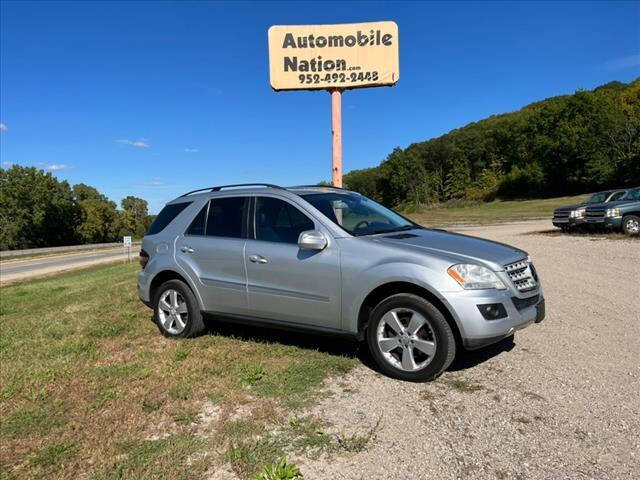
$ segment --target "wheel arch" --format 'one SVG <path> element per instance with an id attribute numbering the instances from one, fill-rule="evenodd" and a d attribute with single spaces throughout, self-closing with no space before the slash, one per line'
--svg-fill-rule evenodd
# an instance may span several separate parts
<path id="1" fill-rule="evenodd" d="M 434 305 L 442 314 L 450 325 L 457 344 L 461 346 L 463 345 L 461 333 L 455 318 L 448 306 L 434 293 L 428 289 L 420 285 L 414 283 L 403 281 L 393 281 L 382 284 L 376 287 L 366 296 L 359 309 L 358 314 L 358 338 L 363 340 L 370 315 L 376 305 L 389 296 L 402 293 L 414 294 L 426 300 Z"/>
<path id="2" fill-rule="evenodd" d="M 181 274 L 174 270 L 166 269 L 159 272 L 155 275 L 151 281 L 149 290 L 150 298 L 151 302 L 153 302 L 158 288 L 165 282 L 171 280 L 179 280 L 185 283 L 194 294 L 196 300 L 200 303 L 199 296 L 197 292 L 193 287 L 187 277 Z M 202 308 L 201 304 L 200 306 L 201 310 Z"/>

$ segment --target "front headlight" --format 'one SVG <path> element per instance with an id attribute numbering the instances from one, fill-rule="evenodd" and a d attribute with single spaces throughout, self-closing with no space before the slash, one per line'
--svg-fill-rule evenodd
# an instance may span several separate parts
<path id="1" fill-rule="evenodd" d="M 582 209 L 572 210 L 570 216 L 573 218 L 583 218 L 585 211 L 585 210 L 583 207 Z"/>
<path id="2" fill-rule="evenodd" d="M 496 274 L 487 268 L 480 265 L 472 264 L 457 264 L 450 267 L 447 271 L 450 276 L 454 279 L 465 289 L 473 290 L 478 289 L 494 289 L 503 290 L 507 288 Z"/>
<path id="3" fill-rule="evenodd" d="M 609 217 L 616 217 L 621 216 L 621 212 L 619 208 L 612 208 L 606 210 L 606 216 Z"/>

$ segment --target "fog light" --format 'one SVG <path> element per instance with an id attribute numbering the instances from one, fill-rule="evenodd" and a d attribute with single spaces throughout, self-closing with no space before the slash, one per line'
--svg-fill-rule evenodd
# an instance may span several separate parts
<path id="1" fill-rule="evenodd" d="M 494 304 L 485 304 L 477 305 L 478 308 L 483 317 L 487 320 L 494 320 L 503 318 L 507 316 L 506 309 L 502 303 L 496 303 Z"/>

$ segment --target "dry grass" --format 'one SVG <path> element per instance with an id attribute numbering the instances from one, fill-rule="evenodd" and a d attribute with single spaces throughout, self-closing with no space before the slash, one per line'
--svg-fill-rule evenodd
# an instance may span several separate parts
<path id="1" fill-rule="evenodd" d="M 294 447 L 294 435 L 279 436 L 272 432 L 289 432 L 291 412 L 318 398 L 318 387 L 328 375 L 345 373 L 358 362 L 349 354 L 352 347 L 336 341 L 236 327 L 216 327 L 215 332 L 193 340 L 176 341 L 163 338 L 151 321 L 151 312 L 136 299 L 135 265 L 116 265 L 89 269 L 7 287 L 0 289 L 0 367 L 0 478 L 136 478 L 200 478 L 228 461 L 241 476 L 247 475 Z M 233 451 L 234 445 L 248 445 L 260 445 L 259 453 L 247 460 Z M 243 431 L 239 422 L 249 424 Z"/>
<path id="2" fill-rule="evenodd" d="M 490 202 L 473 202 L 458 204 L 442 204 L 422 209 L 417 212 L 407 214 L 412 220 L 422 225 L 427 226 L 454 224 L 486 224 L 537 219 L 552 219 L 554 209 L 562 206 L 581 202 L 587 195 L 578 195 L 580 196 L 563 197 L 544 199 L 507 201 L 497 200 Z"/>

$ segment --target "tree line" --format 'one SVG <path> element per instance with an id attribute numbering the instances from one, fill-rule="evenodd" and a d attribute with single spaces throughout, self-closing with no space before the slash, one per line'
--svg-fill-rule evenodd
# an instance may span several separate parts
<path id="1" fill-rule="evenodd" d="M 516 112 L 493 116 L 452 131 L 440 137 L 413 144 L 405 149 L 396 147 L 378 167 L 351 171 L 343 177 L 345 186 L 385 204 L 402 209 L 411 209 L 434 203 L 456 200 L 488 201 L 498 198 L 535 198 L 568 195 L 609 188 L 640 185 L 640 78 L 628 84 L 614 81 L 590 91 L 578 91 L 572 95 L 555 97 L 531 104 Z"/>
<path id="2" fill-rule="evenodd" d="M 121 201 L 121 209 L 117 209 L 117 204 L 109 199 L 95 188 L 81 183 L 72 186 L 66 181 L 59 181 L 51 173 L 31 167 L 16 166 L 6 169 L 0 169 L 0 250 L 57 246 L 78 244 L 114 242 L 126 235 L 140 237 L 144 235 L 153 219 L 148 213 L 147 201 L 134 196 L 128 196 Z"/>

